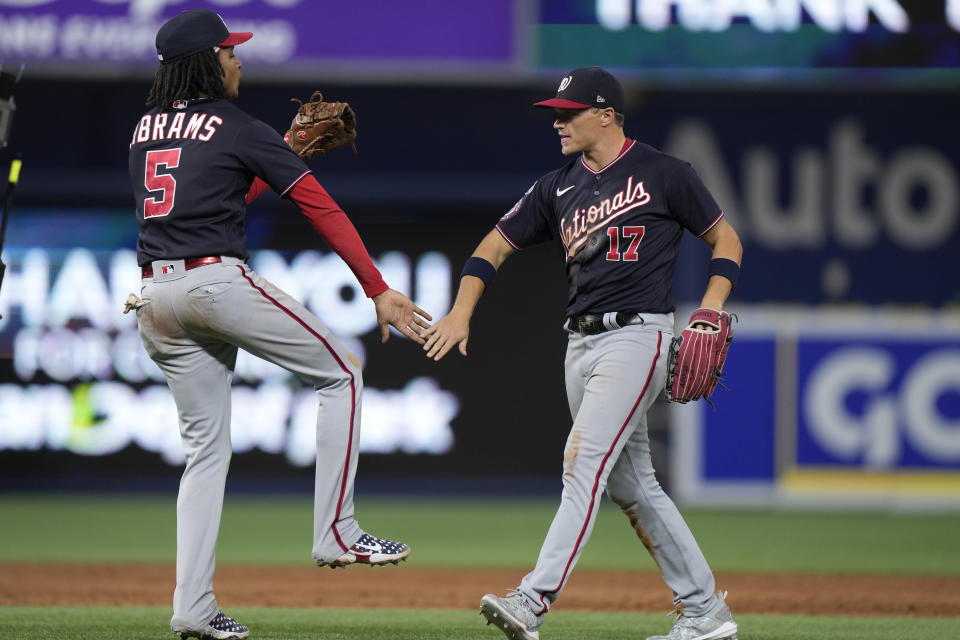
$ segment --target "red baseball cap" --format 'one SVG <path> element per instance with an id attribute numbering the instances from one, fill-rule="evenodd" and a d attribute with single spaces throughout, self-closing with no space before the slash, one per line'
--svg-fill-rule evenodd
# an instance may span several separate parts
<path id="1" fill-rule="evenodd" d="M 164 64 L 183 57 L 191 55 L 215 46 L 225 47 L 238 45 L 249 40 L 254 35 L 250 32 L 230 32 L 220 15 L 208 9 L 186 10 L 170 19 L 161 26 L 156 35 L 156 46 L 159 59 Z"/>
<path id="2" fill-rule="evenodd" d="M 594 107 L 603 108 L 613 107 L 616 113 L 623 113 L 624 105 L 624 92 L 618 80 L 612 74 L 599 67 L 595 66 L 575 69 L 566 74 L 559 85 L 556 97 L 535 103 L 534 106 L 544 108 L 581 109 Z"/>

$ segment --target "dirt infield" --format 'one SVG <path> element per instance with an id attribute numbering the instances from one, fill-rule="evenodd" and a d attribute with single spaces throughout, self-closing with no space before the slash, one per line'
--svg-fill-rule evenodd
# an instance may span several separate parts
<path id="1" fill-rule="evenodd" d="M 485 592 L 501 593 L 519 581 L 522 570 L 495 570 L 425 569 L 407 566 L 379 568 L 357 566 L 339 570 L 304 567 L 247 567 L 225 566 L 217 569 L 215 588 L 222 606 L 244 606 L 334 608 L 423 608 L 474 609 Z M 717 587 L 729 591 L 728 601 L 735 612 L 824 615 L 960 617 L 960 577 L 717 574 Z M 106 565 L 0 564 L 0 605 L 171 605 L 175 568 L 164 565 Z M 641 612 L 667 612 L 671 607 L 671 594 L 656 573 L 582 570 L 574 573 L 554 610 L 611 610 Z"/>

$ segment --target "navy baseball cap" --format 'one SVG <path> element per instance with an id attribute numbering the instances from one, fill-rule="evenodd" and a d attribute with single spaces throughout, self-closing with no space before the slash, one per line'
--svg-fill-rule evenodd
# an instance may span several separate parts
<path id="1" fill-rule="evenodd" d="M 159 59 L 165 64 L 177 59 L 217 46 L 225 47 L 237 45 L 247 41 L 254 35 L 250 32 L 230 32 L 219 14 L 207 9 L 185 10 L 162 25 L 156 34 L 156 46 Z"/>
<path id="2" fill-rule="evenodd" d="M 535 103 L 534 107 L 567 109 L 604 108 L 612 107 L 617 113 L 623 113 L 624 107 L 624 92 L 618 80 L 612 74 L 599 67 L 595 66 L 574 69 L 565 75 L 559 86 L 556 97 L 543 101 Z"/>

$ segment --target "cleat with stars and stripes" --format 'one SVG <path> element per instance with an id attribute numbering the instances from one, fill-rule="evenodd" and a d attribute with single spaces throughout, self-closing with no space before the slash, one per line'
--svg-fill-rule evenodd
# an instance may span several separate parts
<path id="1" fill-rule="evenodd" d="M 234 619 L 225 615 L 222 611 L 218 611 L 215 617 L 201 629 L 177 630 L 173 632 L 183 640 L 190 638 L 197 638 L 201 640 L 243 640 L 249 636 L 249 629 Z"/>
<path id="2" fill-rule="evenodd" d="M 401 561 L 405 560 L 411 551 L 409 546 L 401 542 L 378 538 L 364 532 L 359 540 L 338 558 L 332 562 L 320 561 L 315 562 L 317 566 L 344 567 L 351 564 L 367 564 L 373 566 L 383 566 L 387 564 L 399 565 Z"/>

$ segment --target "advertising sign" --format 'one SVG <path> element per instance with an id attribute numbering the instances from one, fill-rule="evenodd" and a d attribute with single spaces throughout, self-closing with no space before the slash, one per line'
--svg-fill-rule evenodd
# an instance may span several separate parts
<path id="1" fill-rule="evenodd" d="M 744 308 L 740 317 L 752 317 L 733 340 L 726 379 L 732 391 L 715 393 L 716 412 L 700 404 L 673 408 L 675 472 L 678 490 L 689 499 L 716 493 L 786 501 L 806 497 L 849 500 L 858 496 L 894 501 L 936 500 L 960 505 L 960 319 L 957 315 L 889 311 L 882 320 L 864 313 L 823 310 L 794 313 Z"/>
<path id="2" fill-rule="evenodd" d="M 154 67 L 158 61 L 154 41 L 159 25 L 184 9 L 209 8 L 221 14 L 231 31 L 252 31 L 255 37 L 242 47 L 242 57 L 262 69 L 291 69 L 320 64 L 399 68 L 413 67 L 429 72 L 448 65 L 509 67 L 516 54 L 512 0 L 489 0 L 480 11 L 469 5 L 432 0 L 404 3 L 361 0 L 345 3 L 298 0 L 214 0 L 186 3 L 182 0 L 0 0 L 0 58 L 27 63 L 33 68 L 76 66 L 93 75 L 105 67 Z M 338 69 L 320 69 L 329 73 Z"/>
<path id="3" fill-rule="evenodd" d="M 956 0 L 909 1 L 901 0 L 615 0 L 595 0 L 591 2 L 541 2 L 537 39 L 539 65 L 547 67 L 571 67 L 588 58 L 598 65 L 628 68 L 661 82 L 764 82 L 837 83 L 899 83 L 907 86 L 919 84 L 933 85 L 957 78 L 957 60 L 960 53 L 960 3 Z"/>
<path id="4" fill-rule="evenodd" d="M 35 247 L 4 252 L 9 268 L 0 299 L 0 347 L 11 356 L 12 378 L 0 383 L 0 450 L 62 450 L 91 457 L 112 454 L 134 444 L 171 464 L 183 464 L 175 404 L 161 372 L 142 348 L 134 314 L 120 314 L 123 300 L 129 292 L 140 292 L 139 270 L 134 250 L 58 249 Z M 293 466 L 314 465 L 317 400 L 313 390 L 297 383 L 291 373 L 241 350 L 237 360 L 233 398 L 232 443 L 237 454 L 254 449 L 281 455 Z M 398 389 L 365 388 L 360 449 L 370 453 L 444 454 L 452 449 L 455 440 L 450 424 L 460 411 L 458 397 L 434 378 L 414 376 Z M 375 313 L 346 264 L 334 254 L 303 250 L 290 257 L 267 250 L 254 253 L 249 261 L 255 271 L 305 303 L 364 361 L 365 349 L 357 337 L 377 328 Z M 451 270 L 448 257 L 436 252 L 413 257 L 399 251 L 380 255 L 376 263 L 386 279 L 405 291 L 418 291 L 417 305 L 446 310 L 450 306 Z"/>
<path id="5" fill-rule="evenodd" d="M 363 365 L 360 451 L 364 478 L 432 477 L 438 487 L 444 478 L 552 477 L 562 457 L 563 438 L 571 422 L 562 390 L 564 280 L 561 267 L 542 254 L 504 268 L 524 274 L 503 279 L 475 313 L 468 358 L 455 351 L 439 362 L 426 358 L 423 348 L 396 332 L 383 344 L 373 305 L 344 261 L 325 247 L 298 212 L 253 209 L 248 224 L 251 268 L 312 311 Z M 175 483 L 184 461 L 175 405 L 166 381 L 142 346 L 134 313 L 120 313 L 128 293 L 140 293 L 140 272 L 133 247 L 138 227 L 132 210 L 18 209 L 16 225 L 10 227 L 3 258 L 8 267 L 0 296 L 0 488 L 129 486 L 133 483 Z M 318 398 L 313 388 L 285 370 L 240 350 L 233 377 L 231 437 L 233 449 L 232 477 L 310 485 L 315 462 Z M 386 283 L 409 296 L 437 320 L 450 310 L 461 266 L 489 226 L 450 224 L 441 231 L 434 224 L 382 223 L 359 231 Z M 535 448 L 543 454 L 522 463 L 502 449 L 507 440 L 518 454 Z M 536 338 L 519 329 L 520 325 L 540 327 Z"/>
<path id="6" fill-rule="evenodd" d="M 807 339 L 798 344 L 799 409 L 797 427 L 797 465 L 803 467 L 854 466 L 885 471 L 895 469 L 960 470 L 960 338 L 945 340 L 920 337 L 910 340 L 885 338 L 870 340 Z"/>

